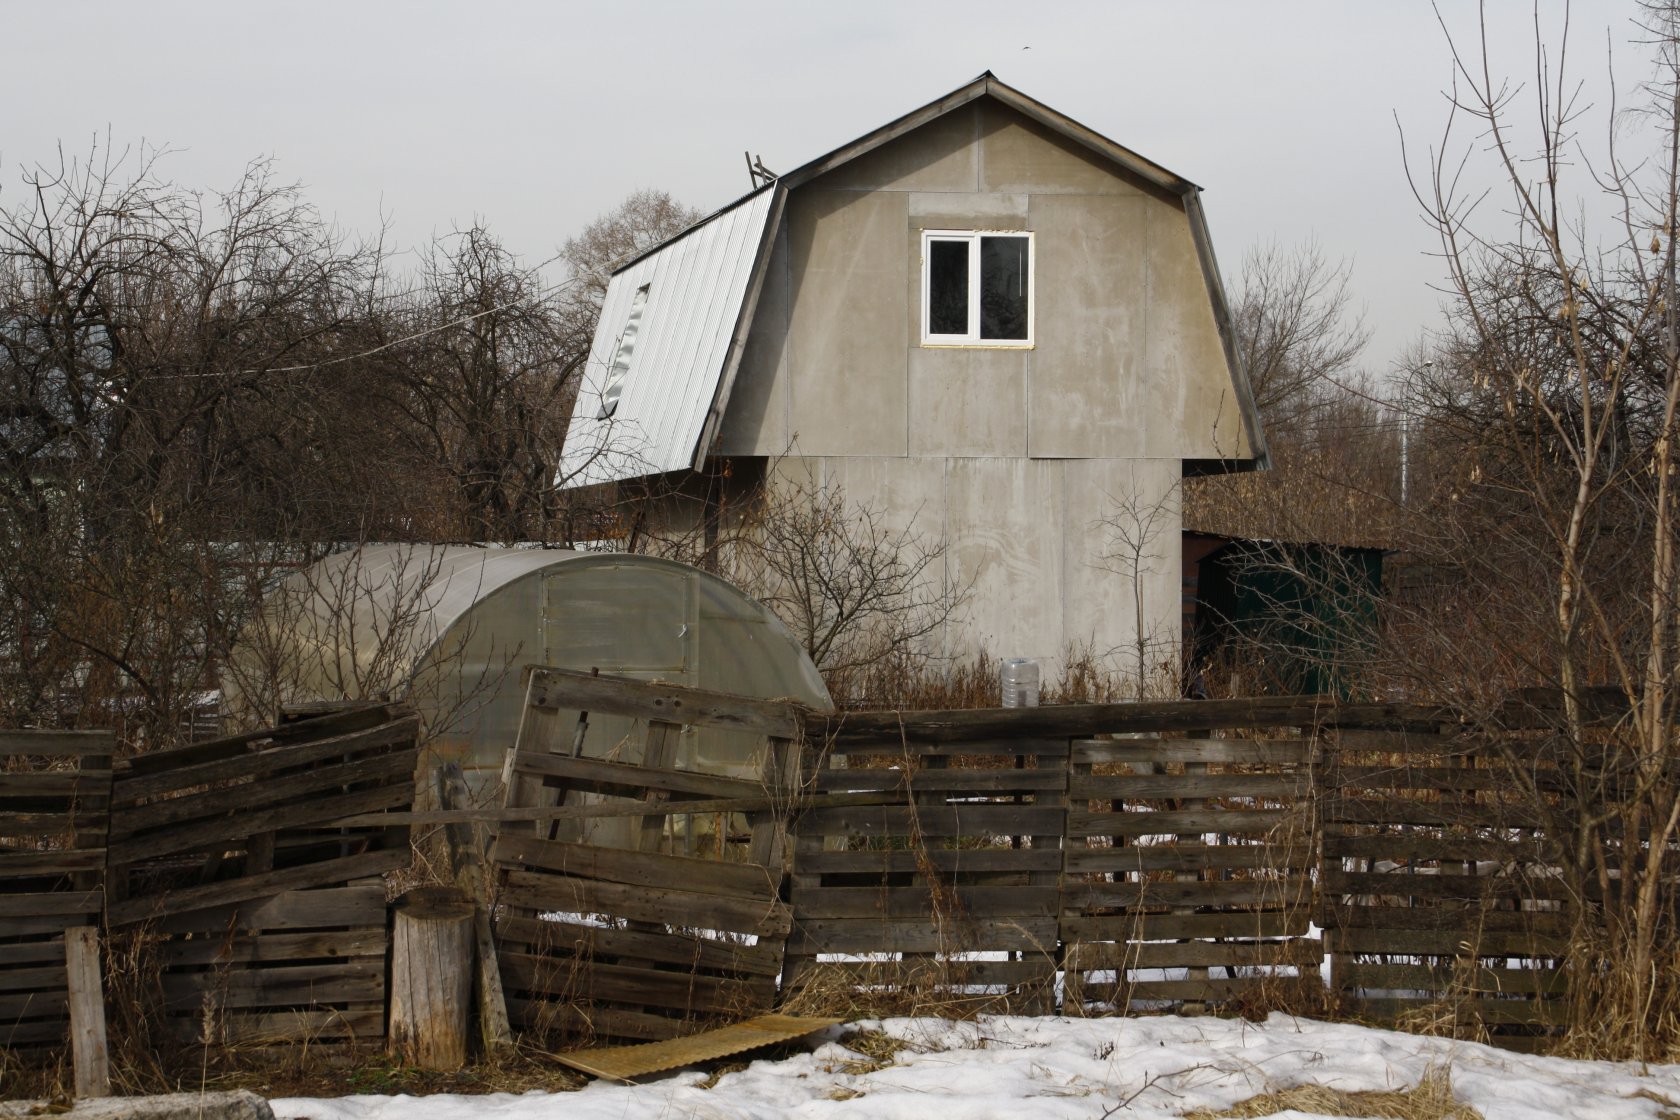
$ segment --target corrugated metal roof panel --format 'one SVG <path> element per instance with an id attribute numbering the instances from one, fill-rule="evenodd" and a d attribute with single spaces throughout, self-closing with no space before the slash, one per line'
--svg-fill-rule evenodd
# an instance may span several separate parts
<path id="1" fill-rule="evenodd" d="M 739 356 L 736 336 L 751 308 L 747 306 L 752 280 L 768 242 L 768 228 L 779 190 L 769 185 L 612 276 L 566 439 L 558 480 L 561 487 L 574 487 L 690 468 L 712 404 Z M 638 290 L 648 289 L 638 324 L 633 355 L 613 415 L 600 418 L 602 396 Z"/>

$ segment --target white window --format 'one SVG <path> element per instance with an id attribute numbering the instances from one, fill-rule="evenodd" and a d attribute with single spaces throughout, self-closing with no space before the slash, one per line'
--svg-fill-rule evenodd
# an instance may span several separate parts
<path id="1" fill-rule="evenodd" d="M 622 391 L 624 381 L 629 369 L 641 318 L 648 296 L 651 285 L 643 285 L 636 291 L 625 327 L 619 338 L 614 357 L 602 394 L 601 404 L 597 419 L 608 419 L 615 413 Z"/>
<path id="2" fill-rule="evenodd" d="M 1032 233 L 1020 232 L 958 231 L 923 231 L 922 340 L 925 345 L 981 345 L 1028 346 L 1032 345 Z"/>

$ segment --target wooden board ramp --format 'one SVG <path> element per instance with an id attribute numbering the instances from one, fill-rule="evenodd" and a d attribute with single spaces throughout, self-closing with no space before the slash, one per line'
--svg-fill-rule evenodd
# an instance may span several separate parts
<path id="1" fill-rule="evenodd" d="M 793 1040 L 841 1023 L 841 1018 L 764 1014 L 745 1021 L 666 1041 L 634 1045 L 591 1049 L 551 1055 L 557 1062 L 592 1076 L 622 1082 L 699 1063 L 731 1056 L 774 1044 Z"/>
<path id="2" fill-rule="evenodd" d="M 611 819 L 616 827 L 602 835 L 550 820 L 502 823 L 491 850 L 497 885 L 496 944 L 509 1021 L 547 1037 L 669 1039 L 773 1007 L 791 913 L 779 894 L 784 874 L 786 817 L 798 724 L 794 707 L 665 685 L 539 669 L 531 674 L 522 724 L 506 767 L 507 806 L 512 809 L 600 802 L 647 810 Z M 718 726 L 762 737 L 762 770 L 754 779 L 677 768 L 677 747 L 686 726 Z M 636 720 L 638 762 L 595 757 L 582 710 Z M 684 820 L 682 804 L 757 800 L 762 807 L 747 814 L 706 813 L 704 821 Z M 696 847 L 687 839 L 704 827 L 706 855 L 678 854 Z"/>
<path id="3" fill-rule="evenodd" d="M 114 741 L 110 731 L 0 731 L 0 895 L 0 1048 L 62 1047 L 70 1031 L 70 980 L 67 968 L 66 930 L 99 926 L 103 920 L 106 852 Z"/>
<path id="4" fill-rule="evenodd" d="M 228 1042 L 378 1042 L 385 1034 L 387 919 L 383 874 L 411 864 L 409 825 L 383 823 L 380 816 L 413 808 L 419 720 L 405 704 L 374 704 L 320 713 L 272 728 L 136 757 L 120 767 L 112 792 L 109 922 L 119 946 L 154 974 L 152 1025 L 171 1035 Z M 345 818 L 358 815 L 368 823 L 345 825 Z"/>

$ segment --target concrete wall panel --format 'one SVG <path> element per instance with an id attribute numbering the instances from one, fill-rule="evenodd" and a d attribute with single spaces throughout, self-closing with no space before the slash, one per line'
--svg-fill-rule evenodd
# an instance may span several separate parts
<path id="1" fill-rule="evenodd" d="M 1026 457 L 1027 453 L 1027 373 L 1032 351 L 1004 349 L 948 349 L 915 347 L 909 353 L 910 454 L 924 456 Z"/>
<path id="2" fill-rule="evenodd" d="M 1056 659 L 1061 654 L 1062 554 L 1063 463 L 1052 461 L 1017 459 L 951 459 L 947 468 L 948 526 L 951 544 L 950 565 L 955 581 L 972 587 L 971 607 L 963 631 L 970 649 L 983 648 L 1000 657 L 1023 656 Z"/>
<path id="3" fill-rule="evenodd" d="M 1029 452 L 1036 457 L 1121 457 L 1141 453 L 1147 429 L 1162 426 L 1160 402 L 1141 391 L 1140 376 L 1145 340 L 1153 325 L 1148 316 L 1149 279 L 1144 244 L 1149 211 L 1164 205 L 1141 196 L 1034 195 L 1032 201 L 1036 262 L 1035 346 L 1029 392 Z"/>
<path id="4" fill-rule="evenodd" d="M 825 189 L 850 190 L 950 191 L 970 192 L 977 189 L 979 152 L 976 140 L 979 119 L 977 107 L 971 105 L 951 112 L 908 135 L 888 143 L 833 170 L 820 179 Z"/>
<path id="5" fill-rule="evenodd" d="M 1136 195 L 1145 189 L 1144 184 L 1081 145 L 1000 104 L 982 101 L 980 105 L 980 160 L 978 189 L 985 191 L 1048 193 Z"/>
<path id="6" fill-rule="evenodd" d="M 714 454 L 775 456 L 786 453 L 789 443 L 787 346 L 791 281 L 787 228 L 784 222 L 777 234 L 752 324 L 714 448 Z"/>
<path id="7" fill-rule="evenodd" d="M 908 318 L 898 294 L 907 290 L 912 263 L 904 251 L 907 193 L 891 191 L 865 193 L 808 188 L 792 195 L 788 209 L 790 263 L 792 272 L 788 359 L 790 435 L 804 454 L 902 455 L 906 453 Z"/>

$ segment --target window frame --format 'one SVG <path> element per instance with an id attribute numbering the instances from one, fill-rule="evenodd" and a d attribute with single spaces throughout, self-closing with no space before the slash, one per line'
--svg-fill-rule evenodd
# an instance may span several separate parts
<path id="1" fill-rule="evenodd" d="M 921 345 L 926 348 L 971 348 L 1032 349 L 1035 343 L 1036 331 L 1035 317 L 1037 289 L 1036 272 L 1036 239 L 1033 231 L 1020 229 L 953 230 L 949 229 L 925 229 L 921 231 L 920 254 L 921 287 L 918 329 Z M 982 322 L 980 265 L 982 240 L 988 237 L 1026 238 L 1027 244 L 1026 271 L 1027 278 L 1026 339 L 988 339 L 980 335 Z M 930 333 L 932 243 L 937 242 L 966 242 L 968 249 L 968 303 L 969 331 L 961 335 Z"/>

